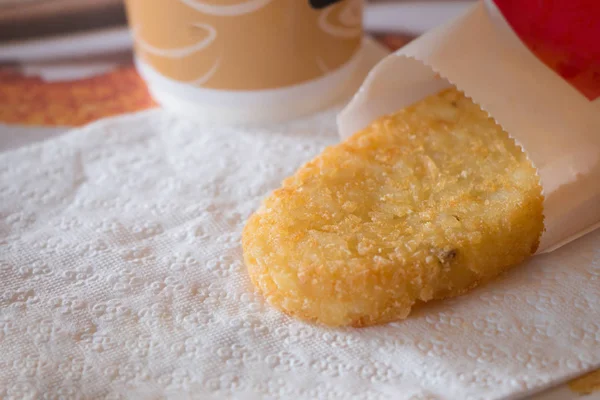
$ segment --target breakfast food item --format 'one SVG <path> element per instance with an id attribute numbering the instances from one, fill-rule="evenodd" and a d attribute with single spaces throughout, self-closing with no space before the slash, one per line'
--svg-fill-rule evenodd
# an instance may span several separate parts
<path id="1" fill-rule="evenodd" d="M 518 145 L 479 107 L 457 90 L 450 89 L 425 99 L 393 115 L 384 117 L 340 144 L 329 148 L 302 167 L 268 198 L 249 220 L 243 232 L 244 257 L 253 283 L 272 305 L 294 316 L 335 326 L 364 326 L 406 318 L 416 303 L 460 295 L 524 260 L 535 252 L 543 229 L 542 192 L 536 171 Z"/>
<path id="2" fill-rule="evenodd" d="M 587 395 L 592 393 L 600 391 L 600 369 L 599 369 L 569 382 L 569 388 L 573 391 L 581 395 Z"/>

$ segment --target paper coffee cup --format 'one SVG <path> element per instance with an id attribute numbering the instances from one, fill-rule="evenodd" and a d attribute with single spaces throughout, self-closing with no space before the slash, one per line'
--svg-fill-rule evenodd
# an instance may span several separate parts
<path id="1" fill-rule="evenodd" d="M 511 27 L 494 2 L 489 1 L 476 4 L 463 16 L 435 30 L 431 31 L 382 61 L 372 70 L 351 102 L 337 118 L 341 136 L 346 137 L 365 127 L 378 117 L 398 110 L 452 85 L 463 91 L 486 111 L 521 145 L 538 172 L 545 197 L 544 203 L 545 231 L 542 235 L 538 253 L 549 252 L 600 226 L 600 102 L 598 80 L 566 77 L 526 45 Z M 586 25 L 577 27 L 575 19 L 571 30 L 586 29 Z M 562 23 L 568 25 L 567 14 L 563 13 Z"/>
<path id="2" fill-rule="evenodd" d="M 202 119 L 214 119 L 225 122 L 252 122 L 279 120 L 304 114 L 325 107 L 340 97 L 357 64 L 362 35 L 362 0 L 323 1 L 295 0 L 230 0 L 224 1 L 202 0 L 126 0 L 129 21 L 135 42 L 136 65 L 157 101 L 167 107 Z"/>

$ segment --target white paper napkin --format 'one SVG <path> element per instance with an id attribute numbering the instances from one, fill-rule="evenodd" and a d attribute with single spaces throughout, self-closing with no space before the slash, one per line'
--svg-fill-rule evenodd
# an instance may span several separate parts
<path id="1" fill-rule="evenodd" d="M 267 306 L 251 287 L 242 260 L 239 237 L 245 220 L 268 192 L 324 147 L 336 141 L 335 109 L 301 121 L 262 128 L 239 129 L 197 125 L 156 110 L 102 121 L 51 140 L 0 155 L 0 399 L 184 398 L 397 399 L 491 399 L 524 395 L 600 366 L 600 232 L 593 233 L 551 254 L 538 257 L 501 278 L 460 298 L 431 304 L 416 310 L 407 321 L 363 329 L 328 329 L 296 321 Z"/>

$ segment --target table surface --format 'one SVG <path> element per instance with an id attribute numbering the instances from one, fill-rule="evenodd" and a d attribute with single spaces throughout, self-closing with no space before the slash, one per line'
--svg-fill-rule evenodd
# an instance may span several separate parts
<path id="1" fill-rule="evenodd" d="M 84 125 L 102 118 L 156 107 L 156 103 L 151 98 L 144 83 L 136 72 L 130 56 L 119 57 L 117 63 L 113 57 L 109 63 L 93 60 L 94 68 L 83 64 L 84 74 L 71 80 L 45 78 L 55 72 L 56 65 L 6 67 L 0 69 L 0 152 L 5 151 L 62 134 L 72 127 Z M 534 397 L 539 400 L 558 400 L 579 398 L 589 400 L 600 400 L 600 370 Z M 388 35 L 379 37 L 379 41 L 392 50 L 398 49 L 411 39 L 402 36 Z M 82 64 L 65 66 L 81 70 Z"/>

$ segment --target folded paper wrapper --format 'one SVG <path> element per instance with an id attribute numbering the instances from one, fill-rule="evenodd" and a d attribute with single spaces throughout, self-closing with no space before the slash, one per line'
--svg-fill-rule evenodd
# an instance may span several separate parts
<path id="1" fill-rule="evenodd" d="M 463 91 L 493 117 L 522 147 L 538 171 L 545 196 L 544 205 L 545 231 L 542 235 L 538 253 L 550 252 L 600 226 L 600 98 L 592 102 L 544 64 L 523 44 L 491 1 L 477 3 L 463 16 L 426 34 L 385 59 L 372 70 L 352 101 L 337 118 L 341 136 L 346 137 L 363 128 L 377 117 L 394 112 L 427 96 L 452 85 Z"/>
<path id="2" fill-rule="evenodd" d="M 243 264 L 240 237 L 246 218 L 258 207 L 262 198 L 305 162 L 338 141 L 336 119 L 339 107 L 294 122 L 257 127 L 229 127 L 182 120 L 160 109 L 104 120 L 55 138 L 0 155 L 0 398 L 59 398 L 146 399 L 253 399 L 276 398 L 305 399 L 486 399 L 515 398 L 536 392 L 600 367 L 600 254 L 600 232 L 595 232 L 555 252 L 535 258 L 497 280 L 462 297 L 418 307 L 406 321 L 362 329 L 330 329 L 289 318 L 268 305 L 253 289 Z"/>

